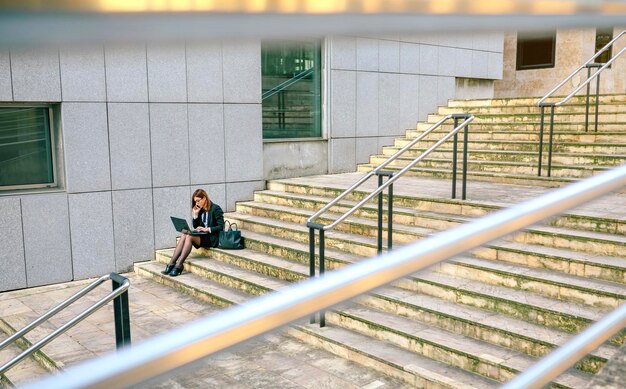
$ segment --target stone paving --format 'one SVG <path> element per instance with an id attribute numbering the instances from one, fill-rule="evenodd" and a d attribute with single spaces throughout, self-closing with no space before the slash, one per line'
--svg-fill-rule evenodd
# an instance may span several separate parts
<path id="1" fill-rule="evenodd" d="M 252 340 L 205 359 L 188 368 L 184 368 L 165 378 L 143 384 L 142 387 L 169 388 L 361 388 L 373 389 L 402 387 L 401 383 L 366 368 L 305 344 L 281 332 L 274 332 Z M 129 297 L 132 342 L 137 342 L 215 312 L 219 309 L 162 285 L 129 273 L 130 284 Z M 115 348 L 115 338 L 112 306 L 109 304 L 42 349 L 48 355 L 62 368 L 96 356 L 112 352 Z M 87 280 L 0 293 L 0 318 L 22 327 L 90 282 Z M 43 325 L 45 331 L 38 331 L 44 336 L 52 329 L 61 325 L 110 291 L 109 284 L 104 284 Z M 0 339 L 4 339 L 6 335 L 0 332 Z"/>

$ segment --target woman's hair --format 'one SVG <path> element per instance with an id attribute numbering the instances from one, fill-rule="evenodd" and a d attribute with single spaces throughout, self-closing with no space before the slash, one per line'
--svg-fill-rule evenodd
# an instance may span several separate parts
<path id="1" fill-rule="evenodd" d="M 204 205 L 204 210 L 208 212 L 210 208 L 212 203 L 207 193 L 207 192 L 202 189 L 196 189 L 193 194 L 191 198 L 191 207 L 193 208 L 195 205 L 195 200 L 193 200 L 197 197 L 204 198 L 207 200 L 205 206 Z"/>

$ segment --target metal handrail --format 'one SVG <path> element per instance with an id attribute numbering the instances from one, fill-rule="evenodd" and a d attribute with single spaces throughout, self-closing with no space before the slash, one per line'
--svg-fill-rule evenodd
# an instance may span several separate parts
<path id="1" fill-rule="evenodd" d="M 555 92 L 563 86 L 567 82 L 572 78 L 581 70 L 585 68 L 595 60 L 599 56 L 605 51 L 616 41 L 622 36 L 626 34 L 626 30 L 623 31 L 615 37 L 601 49 L 582 65 L 573 72 L 556 86 L 536 103 L 537 106 L 541 106 L 547 98 L 548 99 Z M 588 84 L 590 80 L 588 79 L 585 83 L 581 84 L 576 90 L 557 103 L 547 103 L 550 104 L 554 104 L 555 106 L 559 106 L 563 104 L 568 100 L 583 87 Z M 626 47 L 623 49 L 602 67 L 597 73 L 601 71 L 624 51 Z"/>
<path id="2" fill-rule="evenodd" d="M 99 388 L 110 389 L 127 387 L 160 375 L 243 341 L 277 328 L 293 321 L 375 289 L 456 255 L 460 254 L 591 200 L 599 196 L 626 186 L 626 164 L 507 209 L 501 210 L 474 221 L 439 233 L 427 239 L 412 243 L 379 257 L 371 258 L 329 273 L 323 278 L 310 279 L 273 293 L 253 299 L 241 305 L 229 308 L 217 315 L 212 315 L 149 339 L 140 344 L 67 369 L 64 374 L 48 378 L 30 385 L 26 389 L 68 388 Z"/>
<path id="3" fill-rule="evenodd" d="M 338 202 L 356 189 L 374 175 L 378 174 L 385 167 L 395 160 L 402 154 L 437 128 L 443 124 L 446 120 L 457 117 L 462 117 L 456 114 L 448 114 L 394 154 L 386 160 L 376 167 L 330 202 L 307 219 L 307 223 L 313 223 L 315 219 L 327 211 Z M 332 223 L 323 227 L 324 230 L 330 230 L 347 218 L 363 205 L 392 184 L 407 171 L 424 158 L 440 145 L 451 137 L 455 135 L 462 129 L 475 119 L 473 115 L 462 115 L 466 119 L 459 125 L 409 164 L 397 173 L 382 186 L 378 187 L 375 191 L 362 200 Z"/>
<path id="4" fill-rule="evenodd" d="M 452 170 L 452 198 L 456 198 L 457 140 L 457 133 L 464 128 L 463 158 L 462 198 L 466 199 L 467 158 L 468 125 L 475 117 L 469 114 L 448 114 L 367 174 L 324 207 L 307 219 L 306 225 L 309 229 L 309 273 L 311 278 L 315 277 L 315 229 L 319 231 L 319 277 L 323 276 L 325 272 L 325 245 L 324 234 L 326 230 L 331 230 L 373 198 L 378 195 L 377 224 L 377 253 L 381 254 L 383 250 L 383 191 L 388 188 L 387 245 L 388 250 L 392 250 L 393 232 L 393 183 L 396 181 L 415 165 L 427 156 L 444 142 L 454 136 Z M 422 139 L 444 123 L 447 119 L 454 119 L 454 125 L 452 130 L 397 173 L 383 171 L 382 169 L 388 165 Z M 313 221 L 335 204 L 368 180 L 373 175 L 378 175 L 378 188 L 368 195 L 330 224 L 324 225 Z M 325 327 L 325 311 L 319 311 L 320 327 Z M 310 323 L 314 323 L 316 319 L 314 314 L 310 319 Z M 383 185 L 383 176 L 390 177 Z M 459 126 L 458 119 L 465 119 Z"/>
<path id="5" fill-rule="evenodd" d="M 626 30 L 621 32 L 588 60 L 565 79 L 561 82 L 535 104 L 540 107 L 540 127 L 538 157 L 538 176 L 541 176 L 543 161 L 543 149 L 544 127 L 545 108 L 550 106 L 550 122 L 549 135 L 548 158 L 548 172 L 547 177 L 551 176 L 554 123 L 554 114 L 555 108 L 564 104 L 584 87 L 587 86 L 585 106 L 585 132 L 588 132 L 589 112 L 589 104 L 590 84 L 592 80 L 596 79 L 595 104 L 595 133 L 598 129 L 598 113 L 600 78 L 600 74 L 616 60 L 620 55 L 626 51 L 626 47 L 623 48 L 608 61 L 604 64 L 592 62 L 616 41 L 626 33 Z M 553 93 L 561 87 L 583 68 L 587 68 L 587 79 L 568 95 L 557 102 L 545 102 Z M 593 67 L 599 68 L 592 75 L 590 72 Z"/>
<path id="6" fill-rule="evenodd" d="M 315 68 L 311 67 L 311 68 L 305 70 L 297 74 L 291 78 L 287 80 L 267 91 L 262 94 L 262 101 L 289 87 L 301 79 L 313 73 Z"/>
<path id="7" fill-rule="evenodd" d="M 117 299 L 122 295 L 127 293 L 130 283 L 128 279 L 116 273 L 110 273 L 110 274 L 102 276 L 54 307 L 22 329 L 0 343 L 0 351 L 70 305 L 97 287 L 105 281 L 112 280 L 113 284 L 113 291 L 65 324 L 54 331 L 0 367 L 0 375 L 25 358 L 31 355 L 43 347 L 75 325 L 79 323 L 87 317 L 112 300 Z M 128 305 L 127 294 L 126 298 L 122 298 L 114 303 L 116 336 L 116 343 L 118 348 L 130 344 L 130 328 L 128 318 Z"/>

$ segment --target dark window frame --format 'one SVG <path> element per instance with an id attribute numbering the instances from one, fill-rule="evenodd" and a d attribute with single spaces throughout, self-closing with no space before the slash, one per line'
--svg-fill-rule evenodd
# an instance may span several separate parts
<path id="1" fill-rule="evenodd" d="M 596 53 L 612 40 L 614 36 L 614 27 L 609 27 L 607 28 L 596 28 L 595 35 L 595 49 L 594 53 Z M 611 46 L 593 61 L 599 63 L 605 63 L 609 61 L 612 56 L 612 51 L 613 47 Z M 600 40 L 598 39 L 604 36 L 608 36 L 607 40 Z M 609 69 L 611 66 L 609 64 Z"/>
<path id="2" fill-rule="evenodd" d="M 52 178 L 51 182 L 46 182 L 22 184 L 4 185 L 0 182 L 0 195 L 4 192 L 9 192 L 35 189 L 50 188 L 54 189 L 59 187 L 60 183 L 57 155 L 58 151 L 56 146 L 58 137 L 57 129 L 55 125 L 55 110 L 53 106 L 49 104 L 6 104 L 0 104 L 0 108 L 22 109 L 37 108 L 43 108 L 47 110 L 47 128 L 49 140 L 48 149 L 47 151 L 50 156 L 50 166 Z"/>
<path id="3" fill-rule="evenodd" d="M 518 32 L 517 37 L 516 70 L 527 70 L 553 68 L 555 67 L 556 57 L 556 30 L 551 30 L 542 32 L 522 33 Z M 523 55 L 530 50 L 538 50 L 536 46 L 550 42 L 551 40 L 551 50 L 548 52 L 549 56 L 549 60 L 541 63 L 527 63 L 528 56 Z"/>

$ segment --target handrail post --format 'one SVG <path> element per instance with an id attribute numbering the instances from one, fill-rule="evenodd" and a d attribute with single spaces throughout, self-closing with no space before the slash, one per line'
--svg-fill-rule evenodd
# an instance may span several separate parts
<path id="1" fill-rule="evenodd" d="M 315 278 L 315 229 L 319 230 L 319 277 L 322 277 L 325 272 L 325 260 L 324 256 L 325 254 L 324 225 L 312 222 L 307 222 L 307 227 L 309 227 L 309 268 L 310 278 Z M 325 327 L 325 310 L 319 311 L 320 327 Z M 315 314 L 310 315 L 310 324 L 314 324 L 316 321 Z"/>
<path id="2" fill-rule="evenodd" d="M 131 336 L 130 317 L 128 297 L 128 291 L 126 290 L 120 295 L 114 298 L 113 302 L 116 339 L 116 348 L 118 349 L 131 344 Z M 120 288 L 126 279 L 125 278 L 116 273 L 111 273 L 110 276 L 112 283 L 112 292 Z"/>
<path id="3" fill-rule="evenodd" d="M 469 127 L 468 123 L 464 128 L 464 138 L 463 161 L 463 167 L 462 190 L 462 200 L 466 200 L 467 175 L 468 155 L 468 143 Z"/>
<path id="4" fill-rule="evenodd" d="M 555 105 L 551 105 L 550 121 L 549 138 L 548 159 L 548 177 L 551 177 L 551 168 L 552 156 L 553 138 L 554 116 Z"/>
<path id="5" fill-rule="evenodd" d="M 319 277 L 323 277 L 325 272 L 325 265 L 324 250 L 325 246 L 324 233 L 324 229 L 320 227 L 319 232 Z M 319 314 L 320 320 L 320 327 L 325 327 L 325 309 L 321 309 Z"/>
<path id="6" fill-rule="evenodd" d="M 309 226 L 309 274 L 310 278 L 315 278 L 315 231 L 313 226 Z M 310 324 L 315 324 L 315 314 L 310 316 Z"/>
<path id="7" fill-rule="evenodd" d="M 383 250 L 383 192 L 378 193 L 378 203 L 377 218 L 378 222 L 377 245 L 377 252 L 380 256 Z M 387 212 L 388 224 L 387 240 L 388 252 L 392 247 L 392 241 L 393 201 L 393 184 L 390 184 L 388 188 L 388 208 Z M 381 170 L 376 172 L 378 176 L 378 187 L 383 186 L 383 176 L 387 176 L 389 181 L 394 175 L 394 173 L 390 171 L 383 171 Z"/>
<path id="8" fill-rule="evenodd" d="M 588 124 L 589 106 L 590 86 L 589 82 L 586 87 L 586 93 L 585 114 L 585 132 L 588 132 Z M 591 67 L 587 65 L 587 79 L 589 79 L 591 75 Z"/>
<path id="9" fill-rule="evenodd" d="M 594 132 L 596 132 L 597 134 L 598 129 L 598 125 L 599 105 L 599 96 L 600 82 L 600 78 L 601 74 L 597 74 L 599 75 L 596 78 L 596 89 L 595 110 L 595 127 Z"/>
<path id="10" fill-rule="evenodd" d="M 383 192 L 380 192 L 378 195 L 377 221 L 377 253 L 379 256 L 382 252 L 383 218 Z M 383 183 L 383 176 L 377 172 L 378 178 L 378 187 L 381 187 Z"/>
<path id="11" fill-rule="evenodd" d="M 454 199 L 456 198 L 456 185 L 457 163 L 457 145 L 458 133 L 455 133 L 453 137 L 453 149 L 452 172 L 452 194 L 451 198 Z M 453 128 L 457 128 L 459 118 L 455 116 L 454 119 L 454 124 Z"/>
<path id="12" fill-rule="evenodd" d="M 544 120 L 545 112 L 545 105 L 542 104 L 540 107 L 541 111 L 540 122 L 539 146 L 538 163 L 538 176 L 541 176 L 542 165 L 543 143 L 544 124 L 545 118 Z"/>

